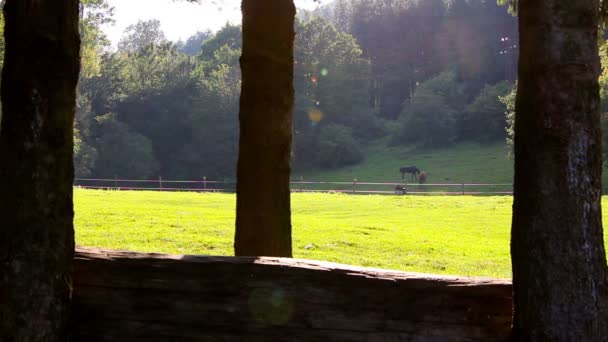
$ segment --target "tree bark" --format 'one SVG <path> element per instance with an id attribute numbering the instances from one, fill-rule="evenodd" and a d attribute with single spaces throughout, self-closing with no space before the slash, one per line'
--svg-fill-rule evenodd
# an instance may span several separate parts
<path id="1" fill-rule="evenodd" d="M 598 0 L 527 0 L 519 2 L 520 56 L 518 93 L 516 103 L 514 200 L 511 247 L 514 285 L 514 318 L 512 336 L 514 341 L 605 341 L 608 336 L 607 293 L 607 275 L 601 217 L 601 142 L 598 77 L 600 70 L 598 55 Z"/>
<path id="2" fill-rule="evenodd" d="M 235 244 L 235 255 L 240 256 L 276 256 L 291 257 L 290 182 L 290 169 L 292 130 L 292 110 L 294 99 L 293 76 L 293 55 L 295 7 L 292 0 L 242 0 L 243 22 L 243 46 L 241 59 L 242 87 L 240 102 L 240 131 L 239 154 L 237 173 L 237 210 Z"/>
<path id="3" fill-rule="evenodd" d="M 0 341 L 67 341 L 68 308 L 71 295 L 71 266 L 74 250 L 72 190 L 73 174 L 73 121 L 75 106 L 75 93 L 79 70 L 78 0 L 7 0 L 4 8 L 6 49 L 5 62 L 2 73 L 1 94 L 3 113 L 0 141 L 0 260 Z"/>

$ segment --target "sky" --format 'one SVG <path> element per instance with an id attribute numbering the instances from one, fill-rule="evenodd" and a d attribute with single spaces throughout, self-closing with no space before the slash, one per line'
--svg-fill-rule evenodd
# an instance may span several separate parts
<path id="1" fill-rule="evenodd" d="M 195 4 L 180 0 L 107 0 L 115 8 L 114 13 L 115 24 L 111 26 L 106 26 L 104 30 L 114 45 L 119 41 L 123 31 L 128 25 L 133 24 L 140 20 L 158 19 L 167 38 L 172 41 L 185 40 L 198 31 L 204 31 L 208 29 L 215 31 L 224 26 L 226 22 L 237 23 L 241 22 L 240 6 L 241 0 L 202 0 L 200 4 Z M 295 0 L 297 8 L 313 9 L 319 4 L 313 0 Z"/>

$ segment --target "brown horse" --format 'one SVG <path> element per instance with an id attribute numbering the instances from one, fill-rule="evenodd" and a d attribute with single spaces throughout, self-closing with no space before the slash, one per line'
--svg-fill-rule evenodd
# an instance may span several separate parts
<path id="1" fill-rule="evenodd" d="M 419 183 L 422 184 L 426 183 L 427 179 L 427 175 L 428 176 L 426 172 L 424 171 L 422 171 L 419 176 L 418 179 Z"/>

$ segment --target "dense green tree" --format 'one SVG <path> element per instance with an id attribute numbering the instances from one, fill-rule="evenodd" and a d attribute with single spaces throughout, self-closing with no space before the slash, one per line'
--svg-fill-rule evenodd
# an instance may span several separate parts
<path id="1" fill-rule="evenodd" d="M 154 155 L 152 144 L 150 140 L 138 133 L 133 131 L 125 124 L 107 115 L 100 122 L 102 133 L 97 139 L 95 143 L 98 151 L 97 162 L 96 175 L 107 178 L 112 178 L 116 176 L 125 179 L 144 179 L 158 175 L 159 167 Z"/>
<path id="2" fill-rule="evenodd" d="M 214 58 L 214 53 L 223 46 L 226 46 L 231 49 L 240 51 L 242 47 L 242 31 L 241 26 L 236 25 L 226 24 L 222 29 L 217 32 L 214 36 L 205 41 L 199 54 L 199 59 L 204 60 L 210 60 Z"/>
<path id="3" fill-rule="evenodd" d="M 95 167 L 97 152 L 93 146 L 91 136 L 95 114 L 90 103 L 92 79 L 100 77 L 102 73 L 102 62 L 104 51 L 110 44 L 102 30 L 102 26 L 113 22 L 113 9 L 106 0 L 81 0 L 79 6 L 80 17 L 79 28 L 81 39 L 81 69 L 78 88 L 77 104 L 75 116 L 74 131 L 74 164 L 76 177 L 88 177 L 92 175 Z"/>
<path id="4" fill-rule="evenodd" d="M 82 0 L 79 5 L 80 16 L 79 29 L 81 37 L 81 78 L 88 78 L 100 74 L 101 70 L 100 60 L 103 49 L 109 46 L 109 42 L 102 30 L 102 26 L 108 24 L 113 23 L 113 9 L 106 0 Z"/>
<path id="5" fill-rule="evenodd" d="M 74 126 L 74 160 L 75 176 L 78 178 L 88 177 L 92 176 L 94 171 L 97 157 L 97 150 L 94 148 L 89 140 L 91 135 L 90 129 L 91 129 L 94 120 L 87 97 L 82 95 L 77 98 L 77 102 Z"/>
<path id="6" fill-rule="evenodd" d="M 515 118 L 515 104 L 517 89 L 517 82 L 515 85 L 510 92 L 503 96 L 499 97 L 500 101 L 505 105 L 505 111 L 506 127 L 505 127 L 507 143 L 512 149 L 514 136 Z"/>
<path id="7" fill-rule="evenodd" d="M 189 128 L 191 140 L 179 150 L 172 163 L 176 167 L 169 173 L 188 179 L 199 179 L 204 176 L 209 178 L 234 180 L 236 176 L 236 163 L 238 152 L 238 109 L 240 89 L 240 77 L 234 74 L 238 66 L 222 64 L 199 79 L 197 91 L 201 94 L 193 100 L 193 109 L 188 115 Z"/>
<path id="8" fill-rule="evenodd" d="M 352 131 L 348 128 L 344 126 L 336 124 L 331 124 L 324 126 L 321 130 L 316 148 L 318 150 L 316 163 L 323 167 L 332 168 L 355 164 L 363 160 L 364 156 L 359 144 L 353 136 Z"/>
<path id="9" fill-rule="evenodd" d="M 188 38 L 185 42 L 181 42 L 177 43 L 179 51 L 188 55 L 193 56 L 197 55 L 200 51 L 204 42 L 205 42 L 213 36 L 213 33 L 208 30 L 206 31 L 199 31 L 194 34 Z"/>
<path id="10" fill-rule="evenodd" d="M 371 63 L 371 100 L 383 117 L 396 119 L 401 111 L 401 104 L 413 94 L 417 85 L 448 68 L 455 70 L 459 80 L 466 80 L 467 96 L 474 96 L 484 84 L 494 84 L 502 80 L 514 80 L 517 55 L 517 28 L 516 19 L 508 13 L 505 7 L 498 6 L 495 2 L 480 0 L 431 0 L 419 1 L 397 0 L 338 0 L 313 13 L 327 18 L 356 38 Z"/>
<path id="11" fill-rule="evenodd" d="M 296 51 L 296 85 L 299 96 L 307 96 L 323 114 L 321 122 L 348 124 L 352 125 L 351 114 L 354 109 L 362 109 L 369 108 L 366 95 L 369 82 L 369 66 L 366 60 L 361 58 L 362 51 L 353 37 L 337 30 L 332 24 L 320 18 L 317 18 L 297 26 Z M 305 111 L 304 107 L 297 109 Z"/>
<path id="12" fill-rule="evenodd" d="M 160 21 L 156 19 L 150 19 L 152 20 L 143 21 L 139 20 L 136 24 L 128 25 L 124 33 L 123 37 L 118 44 L 118 49 L 127 52 L 137 52 L 151 45 L 154 46 L 164 44 L 168 42 L 160 26 L 161 26 Z"/>
<path id="13" fill-rule="evenodd" d="M 299 23 L 296 27 L 297 32 L 295 46 L 296 59 L 295 74 L 296 99 L 294 113 L 295 143 L 294 151 L 296 168 L 315 166 L 336 167 L 346 165 L 339 163 L 320 162 L 328 156 L 320 149 L 320 133 L 324 126 L 336 124 L 347 128 L 348 135 L 354 134 L 354 139 L 365 141 L 385 134 L 384 125 L 369 104 L 368 98 L 370 69 L 368 61 L 362 58 L 362 51 L 353 37 L 340 31 L 331 23 L 321 18 L 314 18 L 309 21 Z M 353 159 L 336 159 L 342 161 L 349 160 L 351 164 Z"/>
<path id="14" fill-rule="evenodd" d="M 504 66 L 496 64 L 493 75 L 485 59 L 502 58 L 496 49 L 512 52 L 506 42 L 500 38 L 508 25 L 495 30 L 482 26 L 494 21 L 512 23 L 513 18 L 477 1 L 456 1 L 448 6 L 442 1 L 431 0 L 416 4 L 408 1 L 377 1 L 341 0 L 323 7 L 324 19 L 311 12 L 296 23 L 294 83 L 295 87 L 293 163 L 295 168 L 340 167 L 339 163 L 321 164 L 324 154 L 320 146 L 325 126 L 339 125 L 359 147 L 388 134 L 388 128 L 398 127 L 393 143 L 442 144 L 460 138 L 483 140 L 476 132 L 502 134 L 503 117 L 493 121 L 489 115 L 481 115 L 482 109 L 466 111 L 467 104 L 474 102 L 483 84 L 504 76 Z M 146 41 L 138 47 L 114 52 L 105 48 L 105 38 L 97 29 L 99 22 L 111 20 L 111 10 L 101 5 L 106 0 L 88 0 L 92 9 L 83 12 L 101 14 L 87 21 L 91 26 L 83 40 L 90 38 L 91 52 L 83 63 L 89 71 L 80 79 L 76 126 L 80 140 L 76 155 L 78 175 L 95 175 L 95 157 L 99 152 L 96 143 L 108 127 L 100 125 L 95 118 L 112 113 L 132 131 L 150 140 L 162 177 L 234 179 L 237 137 L 233 131 L 237 125 L 237 101 L 241 76 L 238 64 L 242 45 L 241 26 L 227 25 L 209 37 L 204 31 L 190 38 L 191 54 L 197 49 L 195 59 L 184 52 L 184 44 L 165 43 L 159 25 L 150 22 L 132 26 L 124 35 L 122 42 Z M 453 81 L 458 84 L 459 95 L 455 97 L 440 96 L 440 103 L 433 104 L 425 83 L 447 68 L 455 69 Z M 433 119 L 446 135 L 435 140 L 435 135 L 418 132 L 416 126 L 425 125 L 427 131 L 434 131 Z M 477 52 L 467 57 L 466 50 L 487 49 L 480 41 L 493 43 L 490 54 Z M 486 12 L 490 19 L 471 26 L 468 20 Z M 404 115 L 396 125 L 393 120 L 392 108 L 400 107 Z M 479 70 L 463 65 L 472 60 L 481 66 Z M 428 113 L 409 115 L 409 128 L 404 127 L 405 113 Z M 421 88 L 417 100 L 411 97 Z M 463 131 L 467 127 L 474 127 L 474 132 Z M 406 46 L 390 43 L 391 39 Z M 402 134 L 409 129 L 413 134 Z"/>
<path id="15" fill-rule="evenodd" d="M 191 137 L 188 133 L 191 123 L 186 120 L 194 105 L 192 97 L 197 86 L 191 76 L 196 67 L 196 63 L 189 57 L 178 52 L 173 44 L 162 45 L 149 45 L 126 57 L 124 65 L 121 69 L 120 86 L 123 92 L 122 98 L 115 102 L 112 109 L 118 120 L 125 123 L 133 130 L 146 137 L 152 142 L 155 155 L 160 164 L 161 175 L 168 176 L 169 171 L 174 153 L 187 143 Z"/>
<path id="16" fill-rule="evenodd" d="M 83 136 L 79 129 L 75 125 L 74 130 L 74 166 L 75 176 L 78 178 L 83 178 L 92 176 L 94 171 L 97 160 L 97 150 L 89 144 L 83 140 Z"/>
<path id="17" fill-rule="evenodd" d="M 512 89 L 511 83 L 504 81 L 494 85 L 486 85 L 475 99 L 475 100 L 468 105 L 465 110 L 461 127 L 461 138 L 482 141 L 504 139 L 506 135 L 507 122 L 505 118 L 506 106 L 504 102 L 499 98 L 506 96 Z"/>
<path id="18" fill-rule="evenodd" d="M 78 125 L 83 142 L 101 154 L 100 142 L 111 126 L 98 124 L 99 120 L 93 120 L 111 112 L 117 120 L 128 125 L 129 132 L 143 136 L 152 143 L 152 150 L 163 177 L 197 177 L 234 178 L 237 136 L 238 90 L 240 86 L 240 73 L 237 62 L 241 52 L 224 45 L 218 46 L 216 51 L 211 51 L 209 60 L 194 59 L 180 52 L 176 45 L 166 44 L 150 44 L 135 52 L 117 51 L 103 54 L 101 60 L 103 73 L 81 80 L 82 93 L 87 95 L 83 101 L 83 124 Z M 107 164 L 92 168 L 92 175 L 122 174 L 121 170 L 111 171 L 107 168 L 117 164 Z M 92 152 L 86 148 L 79 151 Z M 240 30 L 237 37 L 240 41 Z"/>
<path id="19" fill-rule="evenodd" d="M 458 137 L 459 127 L 464 107 L 464 96 L 461 84 L 456 81 L 455 74 L 451 72 L 445 72 L 419 85 L 411 98 L 404 105 L 400 120 L 400 128 L 392 137 L 393 143 L 405 142 L 410 143 L 415 143 L 426 146 L 438 146 L 454 142 Z"/>

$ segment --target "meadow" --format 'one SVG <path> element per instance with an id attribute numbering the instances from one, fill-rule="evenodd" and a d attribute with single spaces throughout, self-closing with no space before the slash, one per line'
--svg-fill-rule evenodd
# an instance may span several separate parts
<path id="1" fill-rule="evenodd" d="M 441 148 L 417 148 L 413 146 L 388 146 L 385 138 L 369 145 L 364 150 L 365 158 L 361 163 L 354 165 L 331 170 L 323 169 L 308 169 L 304 171 L 294 171 L 292 178 L 298 180 L 301 176 L 306 180 L 339 181 L 351 181 L 355 178 L 362 182 L 401 182 L 399 167 L 409 165 L 415 165 L 428 174 L 428 183 L 511 183 L 513 172 L 513 161 L 509 155 L 510 147 L 503 142 L 496 142 L 484 144 L 472 143 L 460 143 Z"/>
<path id="2" fill-rule="evenodd" d="M 472 276 L 510 277 L 509 233 L 512 198 L 508 196 L 398 196 L 294 193 L 292 197 L 293 247 L 294 257 L 405 271 Z M 139 191 L 110 191 L 75 189 L 75 224 L 77 245 L 137 251 L 182 254 L 231 255 L 234 231 L 235 194 Z"/>
<path id="3" fill-rule="evenodd" d="M 364 149 L 365 158 L 360 164 L 333 169 L 307 169 L 306 171 L 294 170 L 292 179 L 298 181 L 301 176 L 304 180 L 323 181 L 336 181 L 349 182 L 356 178 L 360 182 L 401 182 L 401 176 L 398 170 L 400 166 L 415 165 L 428 174 L 427 183 L 511 183 L 513 178 L 513 160 L 510 155 L 511 147 L 504 142 L 476 143 L 469 142 L 463 143 L 456 143 L 446 147 L 428 148 L 418 148 L 414 146 L 387 146 L 387 139 L 382 139 L 368 145 Z M 602 177 L 602 183 L 608 186 L 608 171 L 605 167 Z M 608 195 L 608 187 L 604 186 L 604 193 Z"/>

